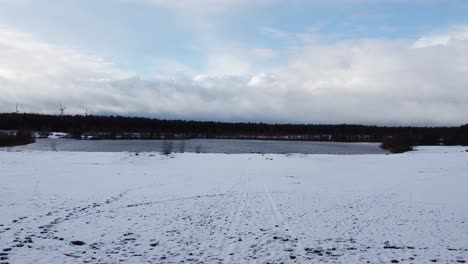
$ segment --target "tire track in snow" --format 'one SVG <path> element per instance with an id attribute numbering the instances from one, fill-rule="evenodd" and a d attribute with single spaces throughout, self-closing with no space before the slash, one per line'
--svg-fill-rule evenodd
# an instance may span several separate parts
<path id="1" fill-rule="evenodd" d="M 242 184 L 240 193 L 238 195 L 239 198 L 237 200 L 234 207 L 230 209 L 229 216 L 227 219 L 229 219 L 229 223 L 224 236 L 219 246 L 220 252 L 219 260 L 225 263 L 232 263 L 232 260 L 235 248 L 234 241 L 239 235 L 239 228 L 241 224 L 241 218 L 244 212 L 247 196 L 247 188 L 250 178 L 246 173 L 242 179 Z"/>
<path id="2" fill-rule="evenodd" d="M 282 251 L 281 253 L 288 252 L 289 260 L 290 261 L 296 260 L 301 254 L 297 251 L 298 247 L 298 240 L 296 236 L 291 229 L 289 224 L 284 217 L 273 198 L 271 192 L 262 180 L 257 176 L 256 179 L 259 186 L 262 194 L 267 203 L 271 210 L 271 214 L 273 219 L 277 224 L 279 228 L 279 233 L 281 241 Z M 279 254 L 276 256 L 278 260 L 282 258 L 281 254 Z M 280 253 L 279 251 L 275 253 Z"/>
<path id="3" fill-rule="evenodd" d="M 198 219 L 191 224 L 190 227 L 185 230 L 183 237 L 190 238 L 200 239 L 200 232 L 208 232 L 209 236 L 215 235 L 217 231 L 213 232 L 213 229 L 219 227 L 213 224 L 216 214 L 224 214 L 225 207 L 223 206 L 228 199 L 233 197 L 233 194 L 237 192 L 239 187 L 243 186 L 244 182 L 241 180 L 240 182 L 236 182 L 228 189 L 226 193 L 219 195 L 213 195 L 199 196 L 203 198 L 218 196 L 221 198 L 212 203 L 208 202 L 210 209 L 204 214 L 204 204 L 201 205 L 202 209 Z M 211 241 L 199 241 L 195 246 L 194 241 L 189 241 L 181 251 L 185 252 L 185 256 L 188 261 L 192 261 L 200 263 L 210 263 L 218 259 L 217 253 L 219 252 L 219 247 L 212 247 Z M 213 244 L 220 245 L 223 241 L 219 239 Z M 197 256 L 194 252 L 200 252 Z M 211 231 L 207 231 L 210 227 Z"/>
<path id="4" fill-rule="evenodd" d="M 221 232 L 223 228 L 222 224 L 216 225 L 215 221 L 220 220 L 224 217 L 226 222 L 226 201 L 233 198 L 235 193 L 239 190 L 237 189 L 240 188 L 242 192 L 242 187 L 244 183 L 242 178 L 241 180 L 233 184 L 219 201 L 213 205 L 207 215 L 206 219 L 202 219 L 202 221 L 208 221 L 207 227 L 211 228 L 209 235 L 212 236 L 216 235 L 216 229 L 219 228 L 218 232 Z M 205 263 L 210 263 L 207 261 L 212 261 L 216 260 L 220 261 L 219 258 L 219 252 L 221 252 L 221 247 L 223 243 L 224 236 L 217 236 L 217 240 L 208 246 L 207 242 L 203 243 L 201 247 L 202 251 L 205 252 L 205 256 L 201 259 Z M 231 201 L 230 206 L 239 204 L 235 201 Z M 207 253 L 212 254 L 207 257 Z M 213 249 L 212 244 L 216 245 Z M 211 250 L 215 250 L 214 252 L 210 252 Z"/>
<path id="5" fill-rule="evenodd" d="M 156 234 L 158 248 L 154 252 L 153 263 L 176 263 L 180 262 L 205 263 L 212 263 L 218 261 L 219 247 L 216 247 L 221 243 L 216 240 L 206 239 L 213 237 L 218 238 L 222 225 L 214 223 L 222 221 L 226 210 L 226 204 L 235 204 L 226 202 L 233 198 L 235 193 L 239 191 L 239 186 L 242 186 L 242 181 L 236 181 L 224 193 L 192 196 L 132 204 L 117 208 L 121 210 L 129 209 L 131 210 L 136 207 L 147 207 L 144 211 L 159 211 L 155 206 L 172 207 L 174 215 L 166 216 L 158 230 L 159 238 Z M 147 256 L 142 256 L 141 261 L 143 262 Z M 160 257 L 159 262 L 155 257 Z M 172 250 L 178 248 L 175 252 Z"/>

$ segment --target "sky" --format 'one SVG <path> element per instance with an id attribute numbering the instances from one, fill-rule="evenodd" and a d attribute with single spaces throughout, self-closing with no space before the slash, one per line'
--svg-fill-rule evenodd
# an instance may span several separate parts
<path id="1" fill-rule="evenodd" d="M 17 104 L 20 112 L 59 114 L 60 104 L 66 107 L 65 114 L 84 114 L 87 108 L 89 114 L 108 114 L 177 119 L 281 123 L 305 123 L 437 126 L 444 125 L 459 125 L 468 123 L 468 0 L 98 0 L 0 0 L 0 112 L 14 112 Z"/>

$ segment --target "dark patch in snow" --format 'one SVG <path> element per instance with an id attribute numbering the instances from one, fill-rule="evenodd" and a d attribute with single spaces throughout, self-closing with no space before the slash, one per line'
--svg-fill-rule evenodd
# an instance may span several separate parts
<path id="1" fill-rule="evenodd" d="M 80 246 L 86 245 L 85 244 L 85 242 L 77 240 L 69 242 L 73 245 Z"/>

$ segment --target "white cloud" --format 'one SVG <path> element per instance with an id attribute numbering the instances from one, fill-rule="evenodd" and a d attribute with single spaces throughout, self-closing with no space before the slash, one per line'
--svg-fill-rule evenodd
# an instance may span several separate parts
<path id="1" fill-rule="evenodd" d="M 39 41 L 32 36 L 6 27 L 0 27 L 0 85 L 1 96 L 0 101 L 1 111 L 8 111 L 12 103 L 17 102 L 24 106 L 22 110 L 43 111 L 51 111 L 61 102 L 74 102 L 69 109 L 76 109 L 84 105 L 87 100 L 98 102 L 98 98 L 110 98 L 115 97 L 112 93 L 108 93 L 107 85 L 110 80 L 128 78 L 134 74 L 119 68 L 97 57 L 85 54 L 85 53 L 49 44 Z"/>
<path id="2" fill-rule="evenodd" d="M 131 3 L 142 3 L 151 4 L 167 8 L 174 9 L 193 9 L 209 11 L 222 11 L 231 8 L 250 6 L 257 5 L 271 4 L 280 1 L 278 0 L 258 0 L 254 1 L 248 0 L 122 0 L 120 1 Z"/>
<path id="3" fill-rule="evenodd" d="M 255 75 L 251 77 L 247 84 L 250 87 L 266 87 L 276 85 L 277 79 L 275 76 L 267 74 L 263 72 L 260 73 Z"/>
<path id="4" fill-rule="evenodd" d="M 318 43 L 308 45 L 292 59 L 289 64 L 278 70 L 276 74 L 283 77 L 290 94 L 298 100 L 290 110 L 293 116 L 305 119 L 309 116 L 314 116 L 313 120 L 347 122 L 395 123 L 413 124 L 417 123 L 446 124 L 455 124 L 468 122 L 468 118 L 461 113 L 468 112 L 468 90 L 465 85 L 468 81 L 467 67 L 468 63 L 468 41 L 450 42 L 443 46 L 429 46 L 418 49 L 412 48 L 413 42 L 400 40 L 354 40 L 325 45 Z"/>
<path id="5" fill-rule="evenodd" d="M 462 27 L 457 27 L 453 29 L 448 32 L 444 32 L 435 34 L 428 36 L 422 37 L 415 42 L 413 46 L 415 48 L 423 48 L 433 46 L 446 46 L 450 43 L 456 41 L 463 41 L 468 39 L 468 26 L 464 26 Z"/>
<path id="6" fill-rule="evenodd" d="M 0 0 L 0 5 L 7 5 L 20 6 L 24 5 L 30 1 L 31 0 Z"/>
<path id="7" fill-rule="evenodd" d="M 275 50 L 264 48 L 255 48 L 251 50 L 251 55 L 255 58 L 261 60 L 268 60 L 276 57 L 277 56 L 277 52 Z"/>
<path id="8" fill-rule="evenodd" d="M 171 118 L 180 118 L 282 122 L 397 124 L 459 124 L 468 122 L 466 115 L 468 111 L 468 39 L 454 36 L 455 41 L 448 41 L 441 45 L 423 45 L 413 48 L 419 40 L 352 40 L 322 43 L 318 40 L 308 42 L 291 56 L 284 65 L 265 71 L 253 70 L 248 59 L 251 50 L 246 51 L 247 55 L 214 53 L 204 63 L 210 66 L 205 73 L 187 72 L 185 66 L 175 62 L 166 64 L 168 68 L 157 77 L 143 79 L 134 72 L 120 68 L 104 60 L 86 53 L 49 44 L 10 28 L 2 27 L 0 34 L 0 111 L 13 111 L 15 103 L 19 103 L 22 111 L 57 113 L 60 102 L 68 107 L 69 113 L 83 113 L 85 105 L 95 113 L 139 114 Z M 157 62 L 156 70 L 164 67 L 164 60 Z M 171 75 L 171 65 L 176 65 L 177 73 Z M 453 29 L 446 32 L 453 35 Z"/>
<path id="9" fill-rule="evenodd" d="M 352 5 L 374 4 L 378 3 L 381 4 L 388 3 L 386 4 L 410 3 L 424 4 L 445 3 L 449 2 L 454 3 L 459 3 L 460 7 L 467 5 L 461 0 L 117 0 L 126 3 L 139 3 L 153 5 L 165 8 L 179 10 L 187 10 L 204 13 L 221 12 L 235 8 L 248 8 L 262 6 L 269 6 L 277 4 L 301 5 L 314 6 L 335 5 L 333 6 Z M 13 0 L 2 0 L 5 1 L 15 1 Z"/>
<path id="10" fill-rule="evenodd" d="M 226 53 L 218 55 L 210 55 L 206 64 L 205 68 L 205 72 L 210 75 L 215 75 L 219 76 L 224 75 L 245 75 L 249 74 L 251 70 L 249 62 L 247 58 L 239 57 L 234 56 Z"/>

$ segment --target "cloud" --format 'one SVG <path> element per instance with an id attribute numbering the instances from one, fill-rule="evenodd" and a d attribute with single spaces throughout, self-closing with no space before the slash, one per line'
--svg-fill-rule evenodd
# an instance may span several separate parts
<path id="1" fill-rule="evenodd" d="M 9 5 L 18 6 L 22 6 L 29 2 L 31 0 L 0 0 L 0 5 Z"/>
<path id="2" fill-rule="evenodd" d="M 463 0 L 311 0 L 254 0 L 256 1 L 248 0 L 119 0 L 120 2 L 129 3 L 136 3 L 153 5 L 165 8 L 179 10 L 184 9 L 194 11 L 198 11 L 211 12 L 215 11 L 219 12 L 228 10 L 234 8 L 239 8 L 265 6 L 269 6 L 277 4 L 302 5 L 314 6 L 335 5 L 353 5 L 378 4 L 398 4 L 402 3 L 425 4 L 423 5 L 442 3 L 458 3 L 462 6 L 466 6 Z M 0 1 L 15 1 L 13 0 L 0 0 Z"/>
<path id="3" fill-rule="evenodd" d="M 459 26 L 461 27 L 456 27 L 452 29 L 448 32 L 436 33 L 428 36 L 422 37 L 415 42 L 413 46 L 415 48 L 422 48 L 434 46 L 446 46 L 451 43 L 455 41 L 461 41 L 468 40 L 468 26 Z"/>
<path id="4" fill-rule="evenodd" d="M 279 0 L 258 0 L 254 1 L 248 0 L 186 0 L 120 0 L 121 2 L 128 3 L 135 3 L 148 4 L 158 6 L 164 8 L 176 10 L 189 10 L 193 12 L 210 13 L 217 13 L 232 9 L 233 8 L 242 8 L 256 6 L 270 5 L 281 1 Z"/>
<path id="5" fill-rule="evenodd" d="M 430 39 L 431 35 L 413 40 L 358 39 L 321 42 L 319 38 L 306 42 L 287 58 L 287 62 L 280 66 L 258 71 L 252 67 L 248 59 L 254 49 L 247 50 L 245 55 L 213 53 L 203 63 L 210 66 L 206 72 L 197 72 L 177 62 L 165 63 L 163 59 L 157 63 L 156 71 L 167 65 L 166 69 L 153 76 L 144 78 L 131 70 L 123 69 L 95 55 L 46 43 L 32 36 L 11 28 L 0 27 L 0 111 L 13 111 L 15 103 L 19 103 L 22 111 L 58 113 L 58 104 L 63 103 L 69 113 L 83 113 L 86 106 L 94 113 L 128 114 L 172 118 L 236 121 L 391 124 L 436 125 L 456 125 L 468 122 L 466 115 L 468 111 L 468 38 L 463 37 L 463 30 L 451 29 L 444 33 L 452 37 L 441 45 L 420 45 L 422 39 Z M 275 51 L 259 51 L 268 57 Z"/>
<path id="6" fill-rule="evenodd" d="M 18 102 L 23 106 L 23 110 L 47 112 L 52 111 L 63 101 L 71 104 L 69 109 L 76 111 L 80 107 L 84 106 L 88 100 L 95 104 L 99 104 L 99 97 L 108 102 L 117 96 L 108 91 L 108 84 L 110 80 L 130 78 L 134 73 L 119 68 L 97 57 L 78 51 L 44 43 L 25 33 L 6 27 L 0 27 L 0 74 L 0 91 L 2 95 L 0 99 L 1 111 L 7 111 L 13 102 Z"/>
<path id="7" fill-rule="evenodd" d="M 431 46 L 414 50 L 412 41 L 398 40 L 353 40 L 340 42 L 332 45 L 310 44 L 292 58 L 288 64 L 277 71 L 276 75 L 283 77 L 282 83 L 288 88 L 287 102 L 295 102 L 288 110 L 292 116 L 304 120 L 310 118 L 323 122 L 330 120 L 338 122 L 376 123 L 385 124 L 460 124 L 468 121 L 462 113 L 468 111 L 468 91 L 464 85 L 468 81 L 467 68 L 468 46 L 466 41 L 450 43 L 443 47 Z"/>
<path id="8" fill-rule="evenodd" d="M 255 48 L 251 50 L 251 55 L 256 58 L 262 60 L 268 60 L 273 58 L 277 56 L 277 52 L 275 50 L 264 48 Z"/>

